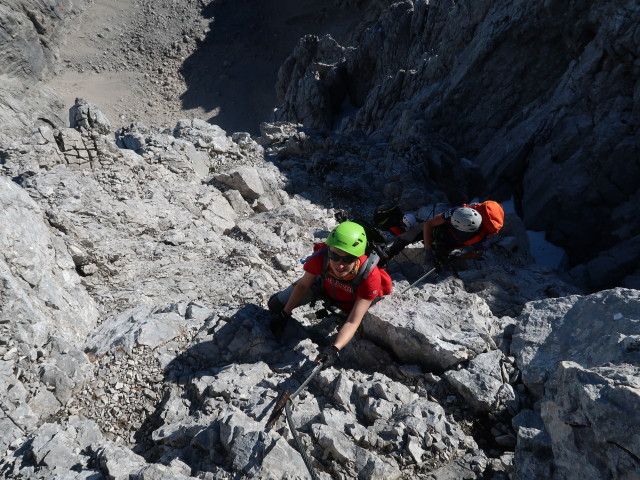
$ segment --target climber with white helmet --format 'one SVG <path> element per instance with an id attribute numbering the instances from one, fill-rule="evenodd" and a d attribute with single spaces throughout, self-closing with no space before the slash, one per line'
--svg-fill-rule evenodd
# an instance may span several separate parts
<path id="1" fill-rule="evenodd" d="M 414 215 L 409 213 L 410 214 L 407 214 L 403 215 L 403 223 L 405 227 L 407 230 L 415 226 L 418 222 L 415 216 Z"/>
<path id="2" fill-rule="evenodd" d="M 409 229 L 398 237 L 388 249 L 388 258 L 395 256 L 408 245 L 422 239 L 424 244 L 424 262 L 430 266 L 441 266 L 443 262 L 452 257 L 463 259 L 472 259 L 481 257 L 493 242 L 491 236 L 497 234 L 503 226 L 504 220 L 504 211 L 500 204 L 491 200 L 481 203 L 465 204 L 451 208 Z"/>

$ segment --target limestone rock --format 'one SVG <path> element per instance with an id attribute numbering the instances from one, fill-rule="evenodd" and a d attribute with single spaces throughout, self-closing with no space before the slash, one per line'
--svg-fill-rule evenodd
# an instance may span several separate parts
<path id="1" fill-rule="evenodd" d="M 559 364 L 551 382 L 552 390 L 541 404 L 541 414 L 550 437 L 554 455 L 554 465 L 557 470 L 568 476 L 599 479 L 610 478 L 622 478 L 630 472 L 640 471 L 638 432 L 638 416 L 628 414 L 637 410 L 640 404 L 640 393 L 639 370 L 637 365 L 600 366 L 592 368 L 585 368 L 576 362 L 564 361 Z"/>
<path id="2" fill-rule="evenodd" d="M 583 297 L 573 296 L 528 304 L 520 317 L 515 331 L 511 348 L 518 364 L 523 366 L 522 377 L 525 384 L 539 399 L 544 396 L 546 382 L 555 372 L 561 360 L 571 360 L 586 369 L 604 365 L 609 362 L 626 364 L 638 361 L 639 352 L 628 339 L 637 337 L 637 328 L 640 297 L 638 291 L 625 289 L 613 289 Z"/>
<path id="3" fill-rule="evenodd" d="M 216 152 L 230 154 L 238 151 L 238 146 L 228 137 L 223 129 L 217 126 L 196 118 L 191 120 L 187 119 L 179 120 L 173 130 L 173 136 L 184 139 L 201 148 L 209 148 Z"/>
<path id="4" fill-rule="evenodd" d="M 109 122 L 105 115 L 99 110 L 97 106 L 87 102 L 83 99 L 77 97 L 74 107 L 71 108 L 69 112 L 69 123 L 71 128 L 83 129 L 88 131 L 95 130 L 98 134 L 106 135 L 111 133 L 111 127 Z"/>
<path id="5" fill-rule="evenodd" d="M 335 40 L 329 35 L 320 38 L 312 35 L 306 35 L 299 42 L 291 56 L 286 60 L 279 70 L 276 88 L 279 99 L 283 104 L 275 113 L 274 117 L 276 121 L 294 119 L 312 128 L 321 129 L 330 128 L 332 123 L 332 115 L 341 105 L 346 94 L 345 71 L 343 66 L 345 49 L 337 44 Z"/>
<path id="6" fill-rule="evenodd" d="M 366 333 L 378 342 L 391 348 L 399 358 L 415 360 L 426 368 L 441 371 L 451 368 L 492 348 L 491 331 L 491 315 L 482 300 L 469 297 L 459 299 L 458 305 L 449 301 L 445 303 L 438 293 L 429 301 L 422 301 L 406 296 L 391 296 L 375 305 L 370 311 L 370 316 L 363 325 Z"/>
<path id="7" fill-rule="evenodd" d="M 477 196 L 513 197 L 514 208 L 500 239 L 481 261 L 464 262 L 399 294 L 421 275 L 416 244 L 388 265 L 396 292 L 376 304 L 334 366 L 321 371 L 293 401 L 292 423 L 320 478 L 552 478 L 621 478 L 637 470 L 638 308 L 637 285 L 637 107 L 637 2 L 600 3 L 526 2 L 334 2 L 346 12 L 361 7 L 363 27 L 342 35 L 304 36 L 279 71 L 277 121 L 261 125 L 259 144 L 247 132 L 228 133 L 204 120 L 184 119 L 170 129 L 133 122 L 112 132 L 98 106 L 78 100 L 66 126 L 56 94 L 44 82 L 54 66 L 61 37 L 80 7 L 61 0 L 53 7 L 28 0 L 10 0 L 0 8 L 0 120 L 0 392 L 0 472 L 10 478 L 307 478 L 306 468 L 284 417 L 268 432 L 264 425 L 280 392 L 299 388 L 321 347 L 333 339 L 340 325 L 333 314 L 322 318 L 319 305 L 295 308 L 293 323 L 280 343 L 270 333 L 267 299 L 302 276 L 302 261 L 343 218 L 365 216 L 382 203 L 396 204 L 424 219 Z M 131 17 L 133 31 L 88 32 L 88 42 L 118 35 L 131 41 L 116 61 L 162 63 L 163 84 L 145 100 L 159 100 L 174 88 L 167 73 L 196 49 L 209 50 L 209 35 L 189 26 L 166 50 L 145 51 L 150 41 L 138 42 L 141 17 L 158 27 L 181 22 L 141 5 L 143 14 Z M 572 268 L 564 280 L 534 261 L 526 233 L 533 227 L 567 249 Z M 292 30 L 304 17 L 282 18 Z M 587 295 L 568 280 L 585 289 L 616 288 Z M 351 20 L 335 17 L 342 29 Z"/>
<path id="8" fill-rule="evenodd" d="M 444 376 L 475 410 L 487 412 L 500 412 L 509 406 L 514 413 L 518 407 L 513 389 L 502 376 L 501 365 L 502 354 L 498 349 L 487 353 L 482 353 L 469 362 L 469 366 L 465 369 L 457 371 L 453 370 L 445 372 Z"/>
<path id="9" fill-rule="evenodd" d="M 248 167 L 240 167 L 226 174 L 218 174 L 213 177 L 226 184 L 232 188 L 239 191 L 243 198 L 251 200 L 259 198 L 264 192 L 264 187 L 261 181 L 259 173 L 256 169 Z"/>

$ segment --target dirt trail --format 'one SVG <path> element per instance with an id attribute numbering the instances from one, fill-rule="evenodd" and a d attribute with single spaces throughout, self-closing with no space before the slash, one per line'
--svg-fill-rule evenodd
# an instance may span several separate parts
<path id="1" fill-rule="evenodd" d="M 278 68 L 291 52 L 300 37 L 307 33 L 322 34 L 329 33 L 340 41 L 344 41 L 361 18 L 361 8 L 344 1 L 328 2 L 324 0 L 214 0 L 207 4 L 202 0 L 96 0 L 87 9 L 76 31 L 72 32 L 61 52 L 61 61 L 50 83 L 63 97 L 65 104 L 64 117 L 77 96 L 97 105 L 108 117 L 114 128 L 136 121 L 155 126 L 172 126 L 181 118 L 200 118 L 219 125 L 229 132 L 246 131 L 256 134 L 260 122 L 270 120 L 272 110 L 277 104 L 275 89 Z"/>
<path id="2" fill-rule="evenodd" d="M 77 96 L 97 105 L 107 116 L 114 127 L 137 121 L 150 125 L 163 126 L 173 126 L 179 118 L 188 117 L 205 118 L 206 112 L 197 108 L 185 112 L 182 107 L 179 93 L 185 89 L 184 82 L 178 71 L 182 62 L 196 47 L 195 28 L 201 28 L 199 33 L 204 39 L 204 27 L 200 3 L 192 0 L 177 2 L 166 0 L 155 1 L 141 0 L 98 0 L 88 6 L 76 31 L 70 34 L 65 45 L 61 50 L 61 62 L 50 84 L 59 91 L 65 102 L 65 109 L 71 107 Z M 187 32 L 192 33 L 193 38 L 188 38 Z"/>

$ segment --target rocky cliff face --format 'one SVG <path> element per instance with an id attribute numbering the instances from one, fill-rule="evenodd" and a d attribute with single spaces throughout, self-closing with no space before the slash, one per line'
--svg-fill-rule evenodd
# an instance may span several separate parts
<path id="1" fill-rule="evenodd" d="M 324 129 L 336 126 L 345 133 L 360 131 L 405 147 L 399 155 L 413 159 L 404 176 L 430 188 L 430 179 L 446 192 L 452 203 L 479 195 L 514 200 L 528 229 L 546 231 L 548 239 L 568 251 L 572 277 L 592 290 L 623 283 L 637 288 L 640 225 L 634 212 L 638 199 L 637 180 L 640 176 L 639 151 L 638 65 L 637 2 L 627 1 L 592 4 L 565 1 L 496 3 L 489 0 L 472 3 L 409 1 L 395 3 L 373 24 L 361 32 L 353 45 L 343 46 L 328 38 L 305 37 L 281 69 L 278 89 L 282 103 L 276 114 L 279 119 L 302 122 L 309 127 Z M 472 160 L 484 175 L 471 185 L 447 179 L 465 157 Z M 442 154 L 432 157 L 434 138 L 447 145 L 445 154 L 453 157 L 448 168 L 439 170 Z M 404 197 L 416 197 L 411 190 Z"/>
<path id="2" fill-rule="evenodd" d="M 76 3 L 69 0 L 54 0 L 49 2 L 10 0 L 2 4 L 0 19 L 0 56 L 3 60 L 0 66 L 0 121 L 11 128 L 30 127 L 41 118 L 57 120 L 59 96 L 44 82 L 59 57 L 59 46 L 69 32 L 71 25 L 81 12 L 82 3 Z M 64 119 L 58 123 L 64 124 Z"/>
<path id="3" fill-rule="evenodd" d="M 564 37 L 559 51 L 548 52 L 548 75 L 535 71 L 548 89 L 564 63 L 558 59 L 615 27 L 604 6 L 546 5 L 429 5 L 417 2 L 336 2 L 334 6 L 383 12 L 360 33 L 357 46 L 342 47 L 331 38 L 304 37 L 283 66 L 277 87 L 284 101 L 279 113 L 305 123 L 262 123 L 260 137 L 228 132 L 200 119 L 178 119 L 170 129 L 134 123 L 119 127 L 95 105 L 80 99 L 70 106 L 68 127 L 38 122 L 38 103 L 47 104 L 56 93 L 46 87 L 17 104 L 21 74 L 38 81 L 36 72 L 8 71 L 1 104 L 13 106 L 0 140 L 0 386 L 0 475 L 6 478 L 124 479 L 309 478 L 311 470 L 320 478 L 405 479 L 631 479 L 640 474 L 637 410 L 640 406 L 640 296 L 638 290 L 621 286 L 588 294 L 531 261 L 524 220 L 510 212 L 499 241 L 482 262 L 467 263 L 406 290 L 422 273 L 419 248 L 407 248 L 389 267 L 395 292 L 375 305 L 336 366 L 322 371 L 294 401 L 289 425 L 284 416 L 269 430 L 266 423 L 281 390 L 294 391 L 307 376 L 320 347 L 336 333 L 338 319 L 308 307 L 294 310 L 297 321 L 279 343 L 268 330 L 267 298 L 301 276 L 300 260 L 345 216 L 368 216 L 377 204 L 394 199 L 423 218 L 448 202 L 480 191 L 487 164 L 479 161 L 485 148 L 513 149 L 520 137 L 499 144 L 497 137 L 523 127 L 518 122 L 491 129 L 470 112 L 465 129 L 455 130 L 445 112 L 469 95 L 471 78 L 494 80 L 474 53 L 501 52 L 514 66 L 522 59 L 504 47 L 514 32 L 535 31 L 532 19 L 557 28 L 519 39 L 532 57 L 542 53 L 528 43 Z M 348 93 L 358 107 L 337 124 L 336 111 Z M 406 60 L 425 58 L 424 73 L 405 69 Z M 556 147 L 552 139 L 540 133 L 532 150 Z M 568 15 L 590 19 L 564 34 Z M 27 61 L 23 51 L 2 43 L 2 48 Z M 618 26 L 626 25 L 625 4 L 619 4 Z M 336 125 L 336 131 L 316 130 L 322 121 Z M 17 17 L 29 6 L 23 2 L 12 7 Z M 569 115 L 576 107 L 570 103 L 556 115 Z M 61 10 L 40 5 L 55 18 Z M 504 119 L 516 107 L 506 101 Z M 519 89 L 504 79 L 511 96 Z M 551 103 L 539 98 L 541 112 Z M 520 173 L 533 176 L 532 164 Z M 474 105 L 489 101 L 479 94 Z M 632 258 L 633 242 L 624 251 Z"/>

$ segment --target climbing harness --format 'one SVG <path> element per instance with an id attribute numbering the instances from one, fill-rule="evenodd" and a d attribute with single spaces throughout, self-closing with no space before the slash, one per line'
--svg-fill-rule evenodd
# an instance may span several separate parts
<path id="1" fill-rule="evenodd" d="M 323 364 L 319 363 L 311 372 L 303 383 L 292 394 L 286 389 L 282 391 L 277 399 L 273 410 L 266 425 L 266 429 L 272 429 L 284 409 L 289 427 L 296 444 L 298 450 L 301 455 L 306 466 L 313 480 L 320 480 L 314 469 L 301 441 L 292 420 L 291 404 L 293 399 L 303 390 L 313 377 L 319 373 L 323 369 Z"/>

